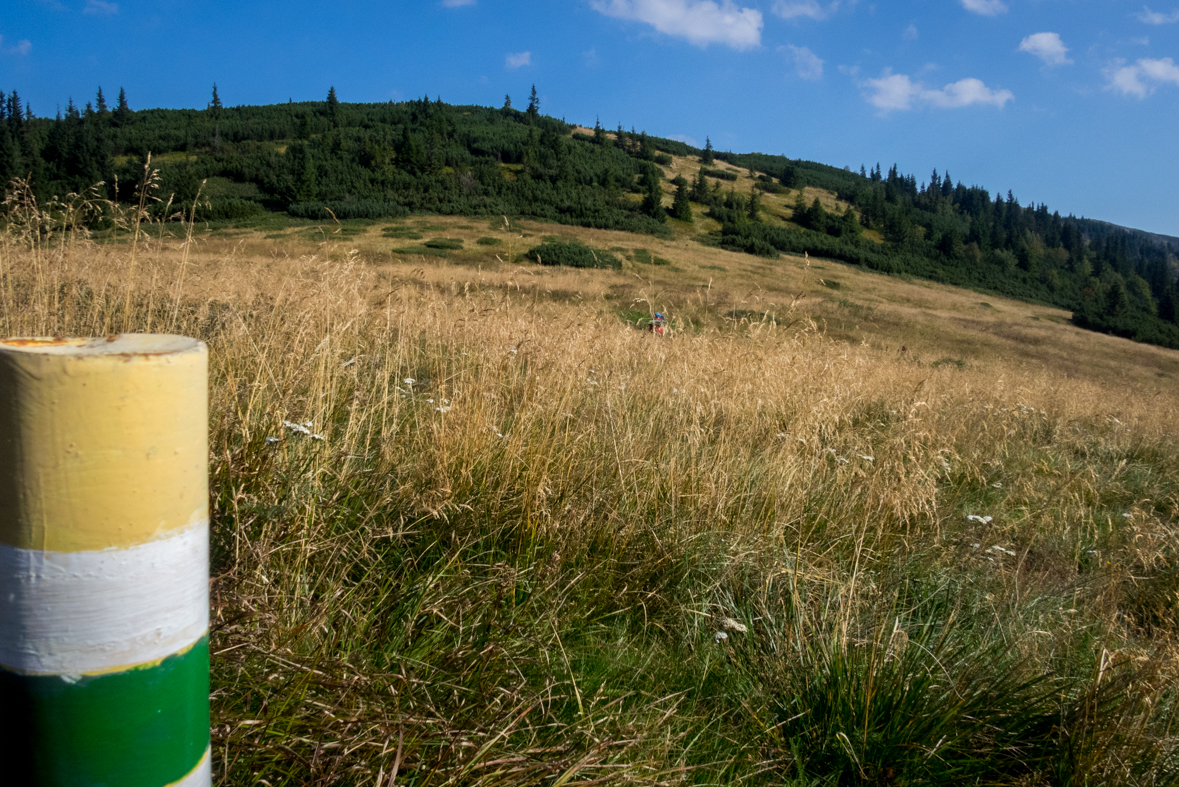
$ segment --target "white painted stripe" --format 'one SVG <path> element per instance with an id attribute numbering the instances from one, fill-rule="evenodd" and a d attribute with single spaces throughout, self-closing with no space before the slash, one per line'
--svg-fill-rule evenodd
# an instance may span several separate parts
<path id="1" fill-rule="evenodd" d="M 19 673 L 78 675 L 108 672 L 162 659 L 195 643 L 208 629 L 208 520 L 202 522 L 166 538 L 129 548 L 68 553 L 26 550 L 0 544 L 0 666 Z"/>
<path id="2" fill-rule="evenodd" d="M 207 750 L 202 760 L 194 770 L 180 780 L 164 787 L 211 787 L 212 778 L 211 773 L 211 751 Z"/>

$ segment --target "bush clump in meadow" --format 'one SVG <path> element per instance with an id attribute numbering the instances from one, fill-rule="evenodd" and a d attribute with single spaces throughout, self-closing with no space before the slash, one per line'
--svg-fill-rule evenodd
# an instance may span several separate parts
<path id="1" fill-rule="evenodd" d="M 358 201 L 300 202 L 291 204 L 287 209 L 288 214 L 294 217 L 318 220 L 329 219 L 333 217 L 339 220 L 358 219 L 398 218 L 408 216 L 409 210 L 397 203 L 367 200 Z"/>
<path id="2" fill-rule="evenodd" d="M 205 203 L 198 203 L 195 207 L 195 217 L 197 221 L 233 221 L 255 217 L 266 213 L 264 206 L 257 202 L 249 200 L 234 198 L 212 200 Z"/>
<path id="3" fill-rule="evenodd" d="M 528 251 L 525 256 L 543 265 L 582 268 L 602 268 L 619 270 L 622 262 L 612 253 L 594 249 L 576 242 L 566 243 L 545 243 Z"/>
<path id="4" fill-rule="evenodd" d="M 384 228 L 382 235 L 387 238 L 408 239 L 417 240 L 423 238 L 422 234 L 412 229 L 402 227 L 393 226 Z"/>
<path id="5" fill-rule="evenodd" d="M 475 242 L 479 245 L 484 246 L 497 246 L 503 243 L 502 239 L 491 237 L 481 237 Z"/>
<path id="6" fill-rule="evenodd" d="M 646 249 L 635 249 L 633 253 L 633 258 L 635 262 L 640 264 L 659 265 L 661 266 L 670 265 L 670 261 L 664 258 L 652 255 L 650 251 Z"/>
<path id="7" fill-rule="evenodd" d="M 440 250 L 463 250 L 463 241 L 460 239 L 432 239 L 425 242 L 425 247 Z"/>
<path id="8" fill-rule="evenodd" d="M 736 181 L 738 177 L 737 173 L 731 171 L 715 169 L 703 167 L 700 172 L 705 176 L 720 180 L 731 181 Z"/>

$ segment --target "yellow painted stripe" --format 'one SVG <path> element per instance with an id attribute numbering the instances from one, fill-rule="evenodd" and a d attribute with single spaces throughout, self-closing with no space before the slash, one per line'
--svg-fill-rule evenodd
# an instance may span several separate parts
<path id="1" fill-rule="evenodd" d="M 0 543 L 24 549 L 75 552 L 134 546 L 161 538 L 207 518 L 207 350 L 203 343 L 184 337 L 152 335 L 124 335 L 102 339 L 76 340 L 0 340 Z"/>

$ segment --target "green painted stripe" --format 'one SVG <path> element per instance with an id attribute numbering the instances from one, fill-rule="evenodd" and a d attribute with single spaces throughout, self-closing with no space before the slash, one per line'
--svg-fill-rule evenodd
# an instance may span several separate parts
<path id="1" fill-rule="evenodd" d="M 150 667 L 80 679 L 72 683 L 59 676 L 29 676 L 0 671 L 0 782 L 31 787 L 159 787 L 180 780 L 198 764 L 209 744 L 209 652 L 207 635 L 191 648 Z"/>

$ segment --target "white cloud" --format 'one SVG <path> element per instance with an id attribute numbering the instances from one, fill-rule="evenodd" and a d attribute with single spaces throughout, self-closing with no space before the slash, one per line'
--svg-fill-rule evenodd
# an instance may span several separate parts
<path id="1" fill-rule="evenodd" d="M 711 0 L 591 0 L 591 6 L 600 13 L 617 18 L 633 20 L 648 24 L 664 34 L 683 38 L 698 46 L 718 43 L 740 50 L 752 48 L 760 45 L 763 20 L 761 12 L 755 9 L 738 7 L 732 0 L 722 0 L 721 6 Z"/>
<path id="2" fill-rule="evenodd" d="M 529 66 L 532 64 L 530 50 L 524 52 L 507 54 L 505 60 L 505 67 L 511 69 L 517 69 L 524 66 Z"/>
<path id="3" fill-rule="evenodd" d="M 93 15 L 112 15 L 118 13 L 119 7 L 117 3 L 113 2 L 107 2 L 104 0 L 87 0 L 83 13 Z"/>
<path id="4" fill-rule="evenodd" d="M 994 16 L 1004 13 L 1008 10 L 1006 5 L 1000 0 L 960 0 L 965 9 L 974 13 L 986 16 Z"/>
<path id="5" fill-rule="evenodd" d="M 1125 95 L 1131 95 L 1144 99 L 1148 93 L 1147 87 L 1140 79 L 1141 74 L 1137 66 L 1128 66 L 1116 64 L 1125 62 L 1119 61 L 1114 65 L 1104 71 L 1108 83 L 1107 88 L 1115 90 Z"/>
<path id="6" fill-rule="evenodd" d="M 1144 23 L 1154 25 L 1164 25 L 1179 22 L 1179 9 L 1168 13 L 1153 12 L 1148 7 L 1144 6 L 1143 11 L 1139 14 L 1137 18 Z"/>
<path id="7" fill-rule="evenodd" d="M 840 4 L 840 0 L 833 0 L 825 7 L 817 0 L 776 0 L 772 10 L 774 14 L 784 19 L 809 18 L 818 21 L 825 19 L 837 11 Z"/>
<path id="8" fill-rule="evenodd" d="M 809 48 L 787 45 L 779 47 L 779 51 L 786 53 L 793 60 L 796 74 L 801 79 L 812 81 L 820 80 L 823 75 L 823 67 L 824 61 L 812 52 Z"/>
<path id="9" fill-rule="evenodd" d="M 1067 58 L 1068 49 L 1063 43 L 1058 33 L 1050 32 L 1043 32 L 1027 36 L 1022 41 L 1019 47 L 1020 51 L 1029 53 L 1038 57 L 1050 66 L 1057 66 L 1073 62 Z"/>
<path id="10" fill-rule="evenodd" d="M 919 32 L 915 24 L 910 23 L 902 34 L 902 38 L 907 41 L 917 40 L 919 36 Z"/>
<path id="11" fill-rule="evenodd" d="M 1179 68 L 1170 57 L 1161 59 L 1140 59 L 1137 64 L 1148 78 L 1157 81 L 1179 85 Z"/>
<path id="12" fill-rule="evenodd" d="M 931 89 L 903 74 L 892 74 L 887 68 L 880 78 L 866 80 L 861 86 L 869 91 L 865 96 L 866 100 L 884 113 L 907 110 L 920 106 L 928 106 L 936 108 L 959 108 L 979 104 L 1001 108 L 1009 101 L 1014 100 L 1014 95 L 1008 90 L 996 90 L 989 88 L 980 80 L 973 78 L 966 78 L 950 84 L 939 90 Z"/>
<path id="13" fill-rule="evenodd" d="M 1179 86 L 1179 68 L 1170 57 L 1161 59 L 1139 59 L 1134 65 L 1126 65 L 1124 61 L 1118 60 L 1109 68 L 1104 71 L 1108 83 L 1107 88 L 1142 99 L 1155 92 L 1157 86 L 1170 84 Z"/>
<path id="14" fill-rule="evenodd" d="M 22 56 L 28 55 L 32 48 L 32 43 L 28 40 L 19 40 L 14 45 L 6 47 L 3 44 L 3 37 L 0 35 L 0 53 Z"/>

